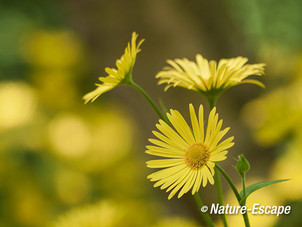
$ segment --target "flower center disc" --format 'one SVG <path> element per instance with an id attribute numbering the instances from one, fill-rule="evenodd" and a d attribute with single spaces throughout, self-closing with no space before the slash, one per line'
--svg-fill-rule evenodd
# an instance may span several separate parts
<path id="1" fill-rule="evenodd" d="M 197 169 L 201 167 L 206 164 L 209 158 L 209 152 L 206 146 L 202 143 L 194 143 L 186 150 L 184 158 L 186 164 L 193 169 Z"/>

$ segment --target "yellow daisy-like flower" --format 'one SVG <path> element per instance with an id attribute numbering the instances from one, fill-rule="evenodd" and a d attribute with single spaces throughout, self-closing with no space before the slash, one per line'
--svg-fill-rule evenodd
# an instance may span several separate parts
<path id="1" fill-rule="evenodd" d="M 106 77 L 99 77 L 99 80 L 103 83 L 101 84 L 96 84 L 97 88 L 91 92 L 87 93 L 83 98 L 85 102 L 86 103 L 90 101 L 92 102 L 96 99 L 102 94 L 112 89 L 118 85 L 120 84 L 127 83 L 131 78 L 132 69 L 136 60 L 136 55 L 141 51 L 140 46 L 144 40 L 144 39 L 140 40 L 138 44 L 136 44 L 136 41 L 138 36 L 134 31 L 132 34 L 131 45 L 129 42 L 128 44 L 123 55 L 122 54 L 121 58 L 116 61 L 116 65 L 117 69 L 113 68 L 105 68 L 105 70 L 109 75 Z"/>
<path id="2" fill-rule="evenodd" d="M 172 86 L 176 87 L 177 86 L 183 87 L 191 90 L 198 91 L 207 96 L 216 96 L 228 88 L 232 86 L 244 83 L 252 83 L 264 87 L 263 83 L 253 79 L 245 80 L 244 79 L 251 75 L 258 75 L 260 76 L 264 74 L 264 70 L 265 64 L 246 64 L 248 59 L 243 57 L 239 57 L 228 59 L 222 59 L 217 63 L 215 60 L 209 61 L 198 54 L 196 56 L 196 62 L 190 61 L 186 58 L 182 59 L 168 60 L 167 62 L 170 66 L 163 68 L 165 69 L 156 75 L 156 78 L 160 78 L 159 84 L 167 83 L 165 90 Z"/>
<path id="3" fill-rule="evenodd" d="M 208 116 L 208 122 L 206 130 L 204 129 L 203 106 L 200 105 L 197 118 L 192 104 L 189 105 L 192 130 L 179 112 L 171 109 L 167 116 L 174 129 L 162 120 L 155 126 L 161 132 L 153 131 L 153 134 L 159 139 L 150 139 L 149 141 L 155 145 L 148 146 L 146 153 L 157 156 L 163 157 L 166 159 L 159 159 L 146 162 L 148 168 L 163 168 L 163 169 L 153 173 L 147 177 L 152 181 L 158 181 L 154 184 L 154 188 L 160 186 L 161 189 L 166 189 L 167 192 L 171 191 L 168 198 L 171 199 L 179 190 L 178 199 L 192 188 L 192 195 L 199 190 L 201 184 L 205 187 L 208 181 L 214 185 L 214 179 L 213 179 L 215 163 L 226 159 L 227 149 L 234 145 L 233 140 L 234 137 L 230 137 L 221 142 L 220 141 L 230 128 L 221 130 L 222 124 L 222 120 L 218 121 L 218 115 L 214 107 Z"/>

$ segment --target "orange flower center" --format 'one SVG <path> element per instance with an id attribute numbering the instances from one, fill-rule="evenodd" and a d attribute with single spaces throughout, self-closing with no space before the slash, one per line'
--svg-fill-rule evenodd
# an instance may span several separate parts
<path id="1" fill-rule="evenodd" d="M 194 143 L 186 150 L 184 158 L 186 165 L 193 169 L 197 169 L 205 165 L 209 159 L 209 151 L 207 147 L 202 143 Z"/>

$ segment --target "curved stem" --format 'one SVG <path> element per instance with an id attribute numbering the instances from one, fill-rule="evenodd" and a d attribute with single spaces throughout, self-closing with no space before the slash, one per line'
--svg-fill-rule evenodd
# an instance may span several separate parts
<path id="1" fill-rule="evenodd" d="M 204 205 L 202 201 L 200 196 L 199 195 L 197 191 L 194 195 L 194 198 L 200 212 L 201 210 L 202 209 Z M 214 225 L 211 219 L 207 213 L 205 212 L 201 212 L 201 214 L 203 218 L 209 227 L 214 227 Z"/>
<path id="2" fill-rule="evenodd" d="M 147 100 L 153 108 L 159 117 L 160 118 L 166 122 L 168 122 L 167 119 L 163 116 L 161 112 L 157 106 L 147 93 L 144 89 L 134 82 L 130 80 L 129 85 L 132 86 L 140 92 Z"/>
<path id="3" fill-rule="evenodd" d="M 233 191 L 236 197 L 239 204 L 239 205 L 243 205 L 241 204 L 240 203 L 241 199 L 240 195 L 233 182 L 226 172 L 224 171 L 220 165 L 216 163 L 215 165 L 215 169 L 216 167 L 224 177 L 229 184 Z M 247 213 L 246 211 L 243 215 L 244 220 L 246 227 L 250 227 L 250 225 Z"/>
<path id="4" fill-rule="evenodd" d="M 227 174 L 218 163 L 215 163 L 215 169 L 216 167 L 218 171 L 219 169 L 219 171 L 224 177 L 229 184 L 233 191 L 238 201 L 239 203 L 241 199 L 239 192 L 238 194 L 238 191 L 235 186 L 233 182 L 229 176 Z"/>

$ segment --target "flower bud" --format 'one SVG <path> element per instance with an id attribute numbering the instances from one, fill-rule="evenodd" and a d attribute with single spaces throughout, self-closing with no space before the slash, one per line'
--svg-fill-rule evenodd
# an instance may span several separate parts
<path id="1" fill-rule="evenodd" d="M 250 169 L 250 165 L 246 158 L 245 158 L 243 154 L 242 154 L 238 156 L 237 164 L 236 164 L 235 168 L 239 173 L 242 177 L 243 177 L 246 172 Z"/>

